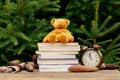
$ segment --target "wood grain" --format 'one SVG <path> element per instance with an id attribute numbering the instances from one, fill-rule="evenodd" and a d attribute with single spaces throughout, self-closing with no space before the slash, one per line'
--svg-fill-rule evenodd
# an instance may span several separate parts
<path id="1" fill-rule="evenodd" d="M 52 72 L 54 73 L 48 72 L 40 72 L 37 70 L 33 71 L 35 72 L 20 71 L 22 72 L 14 73 L 0 73 L 0 80 L 120 80 L 120 72 L 117 70 L 100 70 L 96 72 Z"/>

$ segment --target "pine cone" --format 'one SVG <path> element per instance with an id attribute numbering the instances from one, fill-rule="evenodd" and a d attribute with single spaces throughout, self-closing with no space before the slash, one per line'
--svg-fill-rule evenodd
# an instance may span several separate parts
<path id="1" fill-rule="evenodd" d="M 82 65 L 75 65 L 71 66 L 67 69 L 71 72 L 92 72 L 100 70 L 99 69 L 95 67 L 91 67 Z"/>
<path id="2" fill-rule="evenodd" d="M 120 68 L 120 66 L 116 64 L 106 64 L 106 69 L 116 69 Z"/>
<path id="3" fill-rule="evenodd" d="M 108 64 L 102 63 L 102 64 L 99 69 L 116 69 L 120 68 L 120 66 L 116 64 Z"/>

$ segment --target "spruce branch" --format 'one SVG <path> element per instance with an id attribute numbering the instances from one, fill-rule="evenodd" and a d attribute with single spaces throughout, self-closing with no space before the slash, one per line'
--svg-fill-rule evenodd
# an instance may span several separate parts
<path id="1" fill-rule="evenodd" d="M 78 37 L 78 40 L 82 42 L 86 41 L 83 39 L 84 38 Z"/>
<path id="2" fill-rule="evenodd" d="M 81 30 L 85 33 L 83 34 L 87 34 L 85 35 L 90 38 L 93 37 L 87 30 L 84 25 L 81 25 Z"/>
<path id="3" fill-rule="evenodd" d="M 95 38 L 99 37 L 97 36 L 99 32 L 99 30 L 98 26 L 95 25 L 96 23 L 93 19 L 92 24 L 91 32 L 94 37 Z M 95 30 L 95 29 L 96 29 L 97 30 Z M 95 32 L 96 31 L 96 34 Z"/>
<path id="4" fill-rule="evenodd" d="M 113 41 L 111 40 L 113 39 L 109 39 L 107 40 L 101 41 L 96 44 L 102 45 L 106 44 Z"/>
<path id="5" fill-rule="evenodd" d="M 25 50 L 27 46 L 25 45 L 27 44 L 24 44 L 21 46 L 20 47 L 16 52 L 15 50 L 14 55 L 17 55 L 15 54 L 19 55 Z"/>
<path id="6" fill-rule="evenodd" d="M 112 27 L 111 25 L 109 28 L 102 32 L 97 35 L 101 37 L 108 35 L 107 34 L 111 32 L 119 27 L 120 27 L 120 22 L 115 23 Z"/>
<path id="7" fill-rule="evenodd" d="M 9 38 L 12 43 L 16 46 L 17 46 L 19 42 L 17 38 L 13 36 L 10 35 Z"/>
<path id="8" fill-rule="evenodd" d="M 95 25 L 92 27 L 94 27 L 94 31 L 95 37 L 96 38 L 97 31 L 98 23 L 98 15 L 99 5 L 99 1 L 96 1 L 96 5 L 95 16 Z"/>
<path id="9" fill-rule="evenodd" d="M 111 4 L 120 5 L 120 1 L 118 0 L 110 0 L 110 2 Z"/>
<path id="10" fill-rule="evenodd" d="M 113 46 L 108 48 L 110 50 L 118 48 L 120 45 L 120 43 L 114 45 Z"/>
<path id="11" fill-rule="evenodd" d="M 99 29 L 99 32 L 101 32 L 109 21 L 112 17 L 113 16 L 108 16 L 102 24 Z"/>
<path id="12" fill-rule="evenodd" d="M 116 48 L 118 49 L 115 49 L 109 52 L 109 54 L 113 54 L 117 52 L 119 52 L 120 52 L 120 48 Z M 120 54 L 120 53 L 119 53 L 119 54 Z"/>
<path id="13" fill-rule="evenodd" d="M 116 47 L 118 47 L 116 46 L 120 44 L 115 45 L 115 42 L 116 44 L 119 40 L 120 42 L 120 34 L 115 38 L 116 39 L 111 42 L 111 44 L 105 49 L 107 50 L 114 49 L 112 48 Z"/>

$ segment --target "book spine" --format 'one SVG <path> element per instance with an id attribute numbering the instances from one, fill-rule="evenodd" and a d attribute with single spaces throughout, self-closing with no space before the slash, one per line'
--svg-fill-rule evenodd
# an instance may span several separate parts
<path id="1" fill-rule="evenodd" d="M 38 48 L 43 48 L 41 47 L 47 48 L 51 48 L 52 47 L 53 48 L 58 47 L 62 48 L 61 47 L 71 48 L 69 47 L 77 47 L 81 45 L 38 45 Z"/>
<path id="2" fill-rule="evenodd" d="M 76 55 L 74 53 L 73 55 L 71 54 L 66 55 L 68 54 L 38 54 L 38 58 L 43 59 L 75 59 L 76 57 Z"/>
<path id="3" fill-rule="evenodd" d="M 46 65 L 39 64 L 39 68 L 42 69 L 43 68 L 47 69 L 52 68 L 50 69 L 55 69 L 60 68 L 58 69 L 64 68 L 68 68 L 73 65 L 67 64 L 69 65 L 48 65 L 50 64 Z"/>
<path id="4" fill-rule="evenodd" d="M 73 46 L 80 45 L 76 42 L 70 42 L 72 43 L 68 42 L 70 43 L 37 43 L 38 46 Z"/>
<path id="5" fill-rule="evenodd" d="M 78 62 L 79 64 L 78 59 L 70 60 L 72 59 L 68 60 L 49 60 L 51 59 L 45 60 L 41 59 L 37 59 L 37 63 L 40 64 L 78 64 Z"/>
<path id="6" fill-rule="evenodd" d="M 80 51 L 80 46 L 79 45 L 75 47 L 72 46 L 72 47 L 61 46 L 63 47 L 56 46 L 58 47 L 55 46 L 51 47 L 40 47 L 39 45 L 38 50 L 41 51 Z"/>
<path id="7" fill-rule="evenodd" d="M 70 71 L 66 68 L 64 69 L 39 69 L 39 72 L 68 72 Z"/>
<path id="8" fill-rule="evenodd" d="M 71 51 L 73 52 L 69 51 L 42 51 L 36 50 L 35 53 L 38 54 L 78 54 L 80 52 L 76 51 Z"/>

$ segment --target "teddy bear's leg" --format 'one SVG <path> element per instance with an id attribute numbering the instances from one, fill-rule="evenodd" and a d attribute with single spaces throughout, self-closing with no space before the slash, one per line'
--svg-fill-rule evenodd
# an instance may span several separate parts
<path id="1" fill-rule="evenodd" d="M 58 41 L 64 43 L 68 42 L 68 39 L 66 34 L 64 33 L 60 34 L 57 36 Z"/>
<path id="2" fill-rule="evenodd" d="M 65 32 L 69 40 L 67 41 L 69 42 L 73 42 L 74 40 L 74 36 L 72 35 L 71 34 L 68 30 L 65 30 Z"/>
<path id="3" fill-rule="evenodd" d="M 54 42 L 58 42 L 58 41 L 55 34 L 53 33 L 51 33 L 48 38 L 48 42 L 53 43 Z"/>
<path id="4" fill-rule="evenodd" d="M 49 42 L 48 41 L 47 36 L 43 39 L 43 43 Z"/>
<path id="5" fill-rule="evenodd" d="M 69 36 L 69 42 L 73 42 L 74 41 L 74 37 L 72 36 L 73 35 Z"/>

